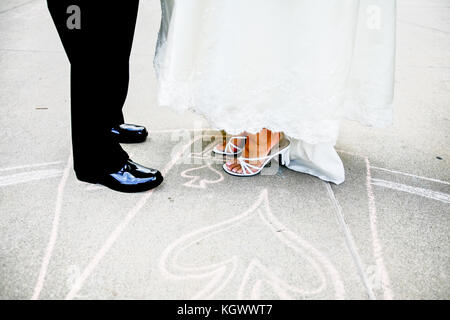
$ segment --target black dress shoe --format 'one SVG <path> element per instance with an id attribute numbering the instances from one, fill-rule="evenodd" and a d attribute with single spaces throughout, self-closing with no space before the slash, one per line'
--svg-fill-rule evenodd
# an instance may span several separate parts
<path id="1" fill-rule="evenodd" d="M 121 192 L 132 193 L 147 191 L 160 185 L 163 181 L 162 174 L 157 170 L 144 167 L 128 159 L 120 171 L 114 173 L 101 175 L 97 177 L 90 177 L 88 178 L 77 175 L 78 179 L 85 182 L 101 184 L 113 190 Z"/>
<path id="2" fill-rule="evenodd" d="M 123 124 L 113 127 L 110 131 L 119 143 L 140 143 L 145 141 L 148 135 L 147 129 L 143 126 L 128 124 Z"/>

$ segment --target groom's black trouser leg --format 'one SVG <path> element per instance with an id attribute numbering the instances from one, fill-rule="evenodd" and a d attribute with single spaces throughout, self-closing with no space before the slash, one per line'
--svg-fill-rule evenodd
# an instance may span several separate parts
<path id="1" fill-rule="evenodd" d="M 128 158 L 127 154 L 113 138 L 110 131 L 113 126 L 124 122 L 122 108 L 127 95 L 129 78 L 129 61 L 138 9 L 139 0 L 129 0 L 118 2 L 99 0 L 48 0 L 48 6 L 71 65 L 71 99 L 72 137 L 74 166 L 77 176 L 85 179 L 92 178 L 98 174 L 111 173 L 120 169 Z"/>

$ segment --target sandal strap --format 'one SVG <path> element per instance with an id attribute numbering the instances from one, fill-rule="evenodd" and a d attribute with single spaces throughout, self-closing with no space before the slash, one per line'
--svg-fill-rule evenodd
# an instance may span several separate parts
<path id="1" fill-rule="evenodd" d="M 239 157 L 246 161 L 262 161 L 273 158 L 274 157 L 272 153 L 273 150 L 270 150 L 269 154 L 266 156 L 259 157 L 255 158 L 245 158 Z M 279 154 L 282 150 L 283 152 L 287 147 L 284 148 L 277 151 Z"/>
<path id="2" fill-rule="evenodd" d="M 241 159 L 239 159 L 239 162 L 242 169 L 242 173 L 245 175 L 249 175 L 254 173 L 253 172 L 250 168 L 249 169 L 250 165 Z"/>
<path id="3" fill-rule="evenodd" d="M 247 139 L 247 137 L 241 136 L 233 136 L 228 142 L 225 148 L 225 152 L 230 153 L 234 153 L 236 152 L 232 149 L 231 149 L 232 147 L 236 149 L 238 153 L 239 152 L 243 150 L 242 149 L 241 147 L 236 145 L 232 142 L 234 139 L 239 140 Z"/>
<path id="4" fill-rule="evenodd" d="M 241 158 L 245 161 L 261 161 L 266 160 L 270 158 L 274 158 L 273 157 L 272 155 L 268 155 L 266 156 L 265 156 L 257 158 Z"/>
<path id="5" fill-rule="evenodd" d="M 244 175 L 247 175 L 254 174 L 254 173 L 251 169 L 257 170 L 258 171 L 262 169 L 262 168 L 255 165 L 250 164 L 245 161 L 247 159 L 240 157 L 239 156 L 238 160 L 240 164 Z"/>
<path id="6" fill-rule="evenodd" d="M 272 153 L 272 149 L 269 153 L 269 155 L 261 157 L 255 158 L 245 158 L 241 156 L 237 158 L 238 161 L 242 169 L 242 176 L 252 176 L 260 172 L 267 165 L 268 161 L 268 160 L 272 159 L 278 155 L 280 154 L 282 155 L 286 153 L 289 149 L 290 148 L 290 144 L 289 144 L 283 148 L 275 153 Z M 263 161 L 263 163 L 259 166 L 248 163 L 247 161 Z M 252 170 L 257 170 L 255 171 Z"/>
<path id="7" fill-rule="evenodd" d="M 273 152 L 270 152 L 269 155 L 256 158 L 248 158 L 238 157 L 238 160 L 241 166 L 244 175 L 254 174 L 254 173 L 251 169 L 257 170 L 258 171 L 262 170 L 265 165 L 265 162 L 270 159 L 274 158 L 274 155 L 270 154 Z M 263 162 L 262 166 L 259 166 L 253 165 L 247 162 L 248 161 L 263 161 Z"/>

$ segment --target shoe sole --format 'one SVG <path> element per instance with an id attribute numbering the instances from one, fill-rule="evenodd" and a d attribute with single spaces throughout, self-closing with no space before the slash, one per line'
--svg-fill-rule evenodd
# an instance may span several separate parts
<path id="1" fill-rule="evenodd" d="M 125 144 L 133 144 L 142 143 L 146 141 L 147 137 L 148 136 L 146 136 L 135 139 L 117 139 L 116 138 L 117 142 Z"/>
<path id="2" fill-rule="evenodd" d="M 105 187 L 114 191 L 125 193 L 136 193 L 145 192 L 153 189 L 161 185 L 164 180 L 164 179 L 161 175 L 160 180 L 159 180 L 153 184 L 143 184 L 131 186 L 131 185 L 125 188 L 121 188 L 114 186 L 109 186 L 100 180 L 99 180 L 80 178 L 77 177 L 80 181 L 93 184 L 99 184 L 104 186 Z"/>
<path id="3" fill-rule="evenodd" d="M 128 188 L 115 188 L 113 185 L 112 187 L 105 185 L 100 182 L 99 183 L 112 190 L 123 193 L 140 193 L 149 191 L 156 188 L 160 185 L 161 185 L 165 178 L 161 177 L 161 179 L 153 184 L 151 185 L 145 184 L 127 187 Z"/>

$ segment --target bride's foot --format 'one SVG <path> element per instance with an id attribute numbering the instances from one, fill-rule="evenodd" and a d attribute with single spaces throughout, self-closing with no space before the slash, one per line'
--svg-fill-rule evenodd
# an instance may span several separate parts
<path id="1" fill-rule="evenodd" d="M 242 150 L 242 146 L 243 142 L 247 139 L 247 133 L 244 132 L 236 136 L 231 137 L 228 141 L 224 140 L 222 144 L 219 144 L 214 147 L 213 151 L 218 154 L 227 155 L 235 155 L 239 154 Z"/>
<path id="2" fill-rule="evenodd" d="M 262 158 L 268 156 L 273 147 L 277 145 L 280 141 L 282 133 L 279 132 L 275 133 L 267 129 L 263 129 L 262 131 L 257 134 L 248 134 L 245 146 L 242 153 L 241 158 L 248 159 Z M 256 160 L 252 161 L 248 160 L 244 161 L 252 166 L 246 168 L 247 173 L 243 170 L 239 159 L 234 159 L 226 163 L 226 167 L 232 172 L 239 174 L 247 174 L 249 169 L 252 173 L 256 173 L 260 170 L 254 167 L 260 168 L 266 161 L 266 159 Z"/>

